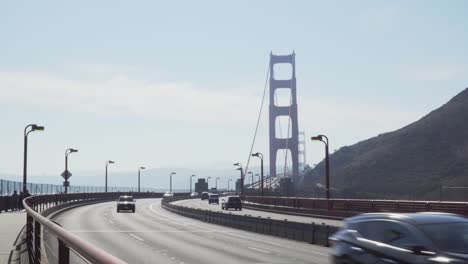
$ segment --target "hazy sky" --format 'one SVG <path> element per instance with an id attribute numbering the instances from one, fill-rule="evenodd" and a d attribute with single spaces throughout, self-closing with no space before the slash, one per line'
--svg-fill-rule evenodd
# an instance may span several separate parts
<path id="1" fill-rule="evenodd" d="M 64 152 L 67 147 L 79 148 L 79 153 L 70 156 L 70 170 L 75 171 L 102 171 L 106 159 L 116 160 L 114 171 L 134 170 L 142 164 L 150 167 L 219 168 L 232 168 L 232 162 L 246 162 L 264 86 L 270 51 L 280 55 L 296 51 L 297 85 L 299 100 L 299 127 L 309 137 L 321 132 L 329 136 L 331 150 L 404 126 L 444 103 L 467 86 L 468 66 L 468 1 L 177 1 L 1 1 L 0 6 L 0 173 L 22 174 L 23 127 L 31 122 L 46 125 L 46 131 L 31 133 L 29 139 L 29 174 L 34 175 L 56 175 L 63 170 Z M 265 110 L 256 149 L 268 156 L 268 129 Z M 307 141 L 308 163 L 316 163 L 323 158 L 323 144 Z"/>

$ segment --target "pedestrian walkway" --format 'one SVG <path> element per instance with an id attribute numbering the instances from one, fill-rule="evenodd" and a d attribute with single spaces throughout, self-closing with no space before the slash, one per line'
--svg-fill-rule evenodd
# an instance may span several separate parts
<path id="1" fill-rule="evenodd" d="M 0 264 L 7 263 L 18 263 L 17 260 L 18 256 L 14 253 L 15 248 L 14 244 L 18 237 L 22 229 L 26 223 L 26 215 L 25 211 L 15 211 L 9 212 L 0 213 Z"/>

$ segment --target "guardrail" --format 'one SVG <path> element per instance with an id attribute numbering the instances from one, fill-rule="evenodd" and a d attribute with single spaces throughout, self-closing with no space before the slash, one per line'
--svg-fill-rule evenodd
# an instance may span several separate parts
<path id="1" fill-rule="evenodd" d="M 111 263 L 120 264 L 125 262 L 119 259 L 87 242 L 48 219 L 41 214 L 46 212 L 50 213 L 51 209 L 67 207 L 67 204 L 72 205 L 78 202 L 99 202 L 111 200 L 116 200 L 120 195 L 129 194 L 117 192 L 118 193 L 77 193 L 67 194 L 39 195 L 30 197 L 23 200 L 23 205 L 27 213 L 26 240 L 29 258 L 29 263 L 40 264 L 42 260 L 41 242 L 44 230 L 46 230 L 56 237 L 58 242 L 58 264 L 70 264 L 70 249 L 80 257 L 90 263 Z M 163 193 L 132 193 L 133 197 L 137 199 L 142 198 L 161 198 Z M 48 259 L 43 261 L 48 264 Z M 187 195 L 185 194 L 175 194 L 178 195 Z"/>
<path id="2" fill-rule="evenodd" d="M 243 200 L 254 204 L 248 206 L 260 209 L 275 210 L 279 212 L 294 213 L 312 215 L 319 215 L 334 218 L 343 218 L 352 216 L 363 213 L 376 212 L 399 212 L 403 213 L 420 212 L 440 212 L 453 213 L 468 216 L 468 202 L 450 202 L 428 201 L 383 200 L 338 199 L 306 198 L 294 197 L 248 196 L 244 196 Z"/>
<path id="3" fill-rule="evenodd" d="M 323 224 L 309 223 L 301 223 L 284 220 L 276 220 L 268 218 L 254 217 L 246 215 L 241 215 L 198 209 L 172 204 L 171 202 L 186 198 L 164 198 L 162 201 L 162 207 L 174 213 L 187 217 L 210 223 L 226 226 L 252 232 L 280 237 L 325 246 L 329 246 L 328 241 L 328 237 L 337 231 L 338 227 Z"/>

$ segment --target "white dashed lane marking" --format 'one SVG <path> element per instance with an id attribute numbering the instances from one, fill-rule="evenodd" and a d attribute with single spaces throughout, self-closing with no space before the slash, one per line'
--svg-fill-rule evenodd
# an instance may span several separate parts
<path id="1" fill-rule="evenodd" d="M 138 240 L 143 242 L 144 240 L 141 238 L 137 236 L 130 233 L 129 235 L 133 237 Z"/>
<path id="2" fill-rule="evenodd" d="M 254 250 L 260 252 L 268 254 L 270 254 L 270 252 L 265 250 L 263 250 L 256 248 L 252 247 L 248 247 L 248 249 Z"/>

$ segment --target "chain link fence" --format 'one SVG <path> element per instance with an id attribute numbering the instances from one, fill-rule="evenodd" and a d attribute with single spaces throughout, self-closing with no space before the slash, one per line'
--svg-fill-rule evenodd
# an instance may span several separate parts
<path id="1" fill-rule="evenodd" d="M 63 185 L 48 184 L 34 183 L 27 183 L 27 189 L 29 193 L 33 195 L 44 194 L 52 194 L 63 193 L 65 189 Z M 0 179 L 0 196 L 10 196 L 16 191 L 19 195 L 22 191 L 22 182 L 13 181 Z M 68 186 L 68 193 L 94 193 L 105 192 L 105 186 Z M 137 192 L 139 188 L 135 187 L 122 187 L 108 186 L 108 192 Z M 154 188 L 141 188 L 141 192 L 154 192 L 161 191 Z"/>

